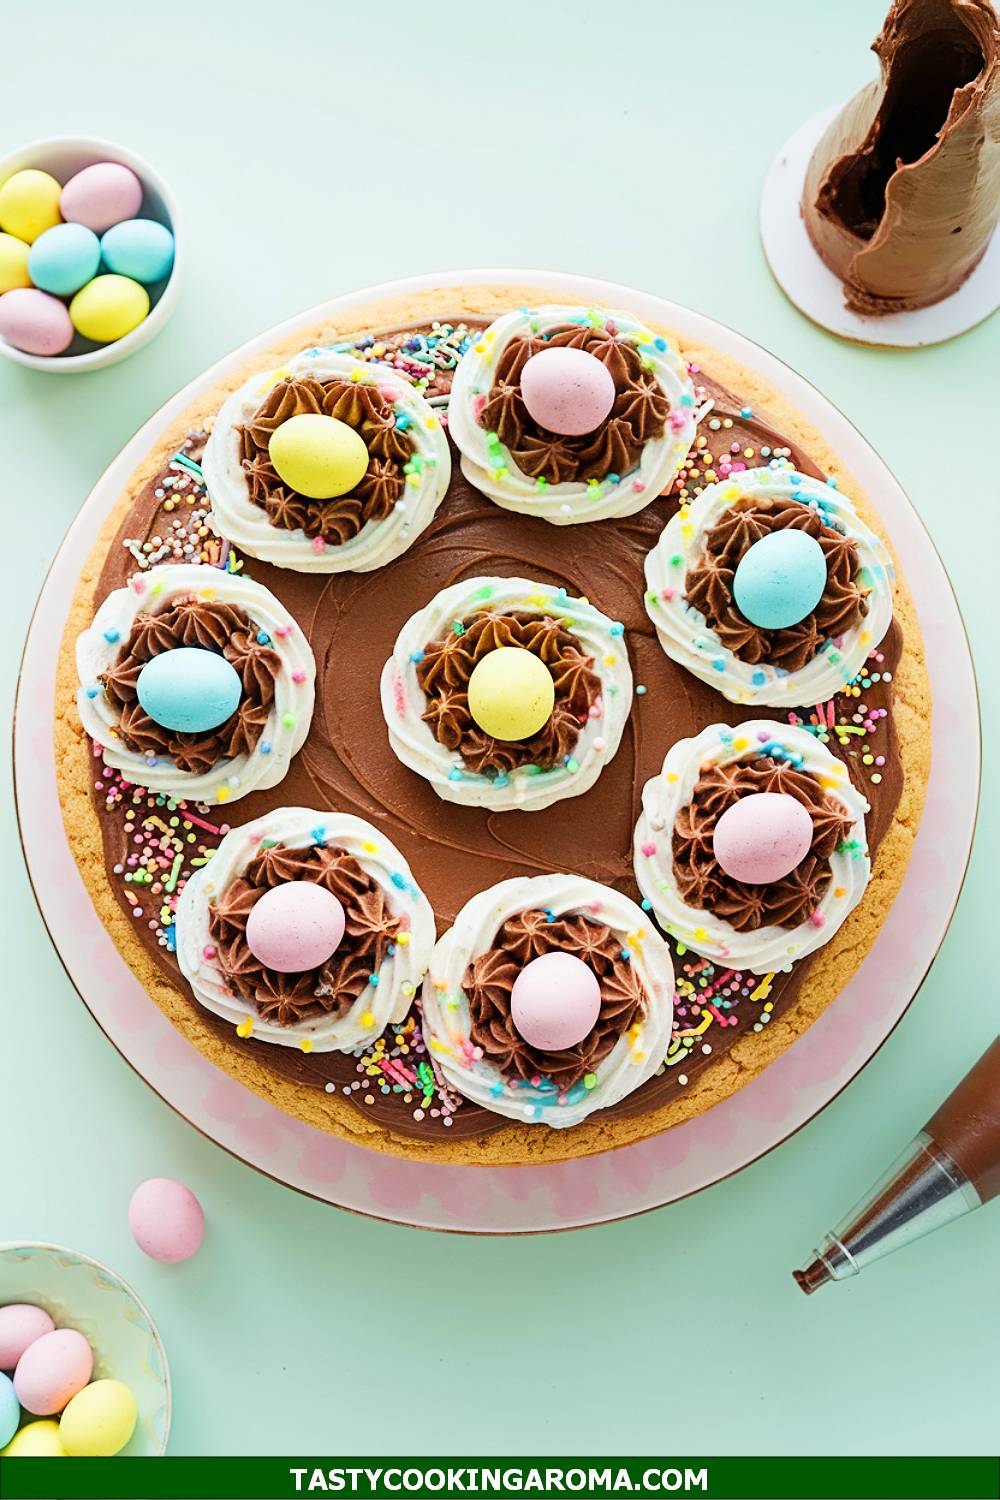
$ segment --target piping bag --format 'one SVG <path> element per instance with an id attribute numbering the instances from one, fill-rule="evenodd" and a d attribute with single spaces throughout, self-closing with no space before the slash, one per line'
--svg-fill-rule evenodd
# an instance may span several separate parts
<path id="1" fill-rule="evenodd" d="M 809 1265 L 792 1273 L 803 1292 L 809 1295 L 827 1282 L 846 1280 L 877 1260 L 932 1231 L 963 1216 L 1000 1194 L 1000 1035 L 911 1142 L 907 1150 L 852 1211 L 824 1239 Z"/>

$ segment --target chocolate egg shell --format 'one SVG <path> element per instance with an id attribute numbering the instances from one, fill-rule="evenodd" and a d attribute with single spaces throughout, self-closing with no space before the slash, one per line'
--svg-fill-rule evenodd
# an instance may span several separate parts
<path id="1" fill-rule="evenodd" d="M 100 162 L 83 169 L 70 178 L 61 190 L 60 203 L 63 218 L 86 226 L 99 236 L 113 225 L 138 214 L 142 203 L 143 190 L 140 180 L 130 168 L 115 162 Z"/>
<path id="2" fill-rule="evenodd" d="M 73 337 L 73 326 L 65 305 L 57 298 L 35 288 L 14 288 L 0 297 L 0 337 L 13 347 L 27 353 L 43 356 L 54 356 L 62 353 L 69 347 Z"/>
<path id="3" fill-rule="evenodd" d="M 822 597 L 827 581 L 826 560 L 818 541 L 806 532 L 795 528 L 787 528 L 764 535 L 746 551 L 737 566 L 733 580 L 733 596 L 740 611 L 753 624 L 764 629 L 780 629 L 796 625 L 814 610 Z"/>
<path id="4" fill-rule="evenodd" d="M 154 656 L 142 667 L 137 682 L 137 697 L 146 714 L 163 728 L 184 733 L 202 733 L 221 726 L 235 711 L 242 695 L 242 684 L 238 673 L 221 654 L 196 647 L 178 647 Z"/>
<path id="5" fill-rule="evenodd" d="M 97 237 L 91 230 L 80 224 L 63 223 L 49 229 L 39 236 L 31 247 L 28 262 L 29 273 L 36 287 L 55 296 L 71 296 L 95 276 L 100 261 L 101 249 Z"/>
<path id="6" fill-rule="evenodd" d="M 19 1361 L 14 1376 L 14 1387 L 20 1404 L 28 1411 L 38 1416 L 50 1416 L 62 1411 L 72 1397 L 89 1382 L 93 1367 L 93 1355 L 87 1340 L 77 1330 L 62 1328 L 46 1334 L 29 1345 Z"/>

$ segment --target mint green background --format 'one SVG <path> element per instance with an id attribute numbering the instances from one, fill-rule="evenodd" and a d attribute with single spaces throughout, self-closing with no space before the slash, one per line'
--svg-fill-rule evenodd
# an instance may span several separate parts
<path id="1" fill-rule="evenodd" d="M 0 1236 L 57 1239 L 104 1258 L 134 1282 L 160 1323 L 175 1376 L 174 1453 L 346 1450 L 433 1452 L 996 1452 L 1000 1210 L 987 1210 L 855 1280 L 806 1301 L 788 1276 L 820 1234 L 886 1164 L 997 1030 L 995 889 L 999 796 L 988 777 L 973 865 L 947 943 L 917 1002 L 871 1066 L 819 1119 L 757 1165 L 687 1202 L 626 1224 L 529 1240 L 480 1242 L 369 1223 L 300 1197 L 233 1161 L 163 1106 L 115 1053 L 76 998 L 43 931 L 21 866 L 12 811 L 5 807 L 4 1000 L 0 1016 L 0 1078 L 5 1144 L 0 1160 Z M 175 187 L 187 218 L 189 269 L 179 308 L 162 337 L 123 366 L 71 380 L 0 364 L 5 554 L 3 682 L 10 705 L 22 637 L 49 559 L 92 483 L 133 430 L 175 389 L 241 340 L 330 295 L 393 276 L 476 264 L 569 268 L 650 289 L 729 322 L 800 369 L 852 418 L 894 469 L 931 529 L 961 598 L 978 662 L 988 751 L 998 731 L 996 585 L 1000 506 L 995 468 L 999 321 L 926 353 L 873 353 L 833 340 L 799 317 L 772 282 L 758 246 L 758 187 L 772 155 L 800 121 L 871 76 L 866 49 L 882 18 L 882 0 L 813 8 L 799 0 L 609 5 L 359 3 L 107 5 L 95 12 L 56 1 L 12 7 L 3 25 L 4 150 L 35 137 L 79 130 L 121 140 L 155 161 Z M 210 1225 L 203 1252 L 182 1268 L 153 1265 L 131 1243 L 124 1214 L 133 1185 L 152 1174 L 178 1175 L 201 1195 Z"/>

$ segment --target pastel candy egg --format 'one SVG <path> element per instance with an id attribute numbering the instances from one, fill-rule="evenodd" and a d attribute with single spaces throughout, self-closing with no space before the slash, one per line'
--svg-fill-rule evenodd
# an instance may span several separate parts
<path id="1" fill-rule="evenodd" d="M 67 349 L 73 338 L 73 325 L 65 305 L 56 298 L 35 288 L 16 288 L 5 293 L 0 299 L 0 337 L 15 348 L 34 355 L 49 356 L 58 355 Z"/>
<path id="2" fill-rule="evenodd" d="M 819 542 L 805 531 L 789 528 L 767 534 L 750 547 L 737 565 L 733 581 L 733 595 L 740 612 L 753 624 L 764 629 L 780 629 L 797 624 L 813 611 L 821 598 L 827 582 L 826 560 Z"/>
<path id="3" fill-rule="evenodd" d="M 74 223 L 61 223 L 41 234 L 30 248 L 28 265 L 32 281 L 40 289 L 58 296 L 70 296 L 96 275 L 101 253 L 100 242 L 92 231 L 82 225 Z"/>
<path id="4" fill-rule="evenodd" d="M 149 313 L 149 294 L 139 283 L 129 278 L 112 274 L 98 275 L 78 291 L 70 304 L 69 315 L 73 325 L 81 335 L 97 343 L 110 343 L 123 337 L 139 325 Z"/>
<path id="5" fill-rule="evenodd" d="M 61 1442 L 59 1434 L 59 1424 L 53 1420 L 47 1419 L 26 1424 L 0 1453 L 0 1457 L 41 1457 L 50 1458 L 67 1456 Z"/>
<path id="6" fill-rule="evenodd" d="M 137 1420 L 136 1401 L 130 1389 L 117 1379 L 102 1379 L 89 1384 L 68 1403 L 59 1423 L 59 1437 L 67 1455 L 76 1457 L 89 1456 L 114 1456 L 131 1440 Z"/>
<path id="7" fill-rule="evenodd" d="M 570 347 L 554 347 L 539 351 L 526 362 L 521 373 L 521 392 L 529 414 L 540 427 L 562 435 L 581 435 L 594 431 L 609 415 L 616 396 L 614 381 L 607 367 L 590 352 Z"/>
<path id="8" fill-rule="evenodd" d="M 35 169 L 24 169 L 13 174 L 0 188 L 0 229 L 30 244 L 43 232 L 60 222 L 60 184 L 49 173 Z"/>
<path id="9" fill-rule="evenodd" d="M 92 1351 L 86 1339 L 76 1330 L 64 1328 L 43 1335 L 27 1348 L 19 1361 L 14 1374 L 14 1388 L 22 1406 L 34 1415 L 48 1416 L 61 1412 L 73 1396 L 87 1384 L 91 1376 L 93 1365 Z"/>
<path id="10" fill-rule="evenodd" d="M 549 952 L 531 961 L 520 972 L 511 990 L 511 1018 L 518 1033 L 530 1045 L 548 1053 L 574 1047 L 589 1034 L 598 1019 L 601 1002 L 599 982 L 591 969 L 576 956 L 564 952 Z"/>
<path id="11" fill-rule="evenodd" d="M 104 162 L 89 166 L 70 178 L 62 189 L 60 203 L 63 219 L 85 225 L 99 236 L 119 221 L 135 217 L 140 211 L 143 192 L 141 182 L 134 172 L 119 163 Z"/>
<path id="12" fill-rule="evenodd" d="M 345 914 L 340 902 L 330 891 L 311 881 L 291 881 L 268 890 L 253 906 L 246 925 L 246 939 L 251 952 L 265 966 L 282 973 L 304 972 L 320 966 L 328 960 L 341 942 L 345 929 Z"/>
<path id="13" fill-rule="evenodd" d="M 543 727 L 551 715 L 554 704 L 554 682 L 548 667 L 533 653 L 519 647 L 500 647 L 481 658 L 470 677 L 468 689 L 469 710 L 477 725 L 488 735 L 497 740 L 516 742 L 529 738 Z"/>
<path id="14" fill-rule="evenodd" d="M 4 1448 L 10 1441 L 18 1427 L 20 1419 L 20 1406 L 10 1377 L 0 1371 L 0 1448 Z"/>
<path id="15" fill-rule="evenodd" d="M 54 1325 L 52 1318 L 44 1309 L 30 1304 L 9 1304 L 0 1308 L 0 1369 L 13 1370 L 27 1347 L 42 1336 L 53 1331 Z"/>
<path id="16" fill-rule="evenodd" d="M 31 286 L 31 279 L 28 271 L 29 245 L 24 241 L 10 234 L 0 232 L 0 295 L 15 288 L 25 288 Z"/>
<path id="17" fill-rule="evenodd" d="M 797 867 L 810 848 L 814 832 L 811 818 L 805 806 L 789 794 L 763 792 L 742 797 L 722 814 L 713 832 L 713 851 L 723 871 L 736 880 L 750 884 L 767 884 L 781 879 Z"/>
<path id="18" fill-rule="evenodd" d="M 118 223 L 105 232 L 100 242 L 102 261 L 109 271 L 126 276 L 145 284 L 157 283 L 168 275 L 172 266 L 174 254 L 174 241 L 172 233 L 163 225 L 153 220 L 137 218 Z"/>
<path id="19" fill-rule="evenodd" d="M 291 489 L 309 498 L 324 499 L 347 493 L 354 488 L 366 472 L 370 456 L 363 440 L 353 428 L 337 419 L 320 414 L 301 414 L 290 418 L 275 429 L 269 441 L 269 456 L 279 476 Z"/>
<path id="20" fill-rule="evenodd" d="M 155 655 L 143 665 L 137 680 L 136 689 L 139 702 L 148 716 L 164 728 L 182 733 L 204 733 L 221 725 L 236 711 L 242 695 L 242 680 L 232 665 L 221 654 L 197 647 L 178 647 Z"/>
<path id="21" fill-rule="evenodd" d="M 204 1214 L 198 1198 L 185 1184 L 170 1178 L 153 1178 L 142 1183 L 133 1193 L 128 1210 L 129 1228 L 139 1247 L 152 1259 L 167 1263 L 183 1262 L 195 1254 L 202 1244 L 204 1233 Z"/>

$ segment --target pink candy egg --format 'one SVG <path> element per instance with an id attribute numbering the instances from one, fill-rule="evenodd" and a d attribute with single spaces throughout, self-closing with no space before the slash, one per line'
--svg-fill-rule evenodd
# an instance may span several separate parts
<path id="1" fill-rule="evenodd" d="M 546 430 L 563 435 L 582 435 L 593 431 L 607 418 L 613 405 L 616 393 L 613 379 L 607 367 L 590 352 L 570 347 L 554 347 L 540 350 L 525 363 L 521 375 L 521 392 L 530 417 Z"/>
<path id="2" fill-rule="evenodd" d="M 83 169 L 65 182 L 60 199 L 60 207 L 64 220 L 82 224 L 99 235 L 115 224 L 139 215 L 143 192 L 140 180 L 132 170 L 118 163 L 102 162 Z"/>
<path id="3" fill-rule="evenodd" d="M 13 1370 L 27 1348 L 38 1339 L 54 1330 L 53 1318 L 43 1309 L 31 1304 L 9 1304 L 0 1308 L 0 1370 Z"/>
<path id="4" fill-rule="evenodd" d="M 34 288 L 16 288 L 0 297 L 0 337 L 15 348 L 34 355 L 51 356 L 61 354 L 71 343 L 74 332 L 67 308 L 58 298 Z"/>
<path id="5" fill-rule="evenodd" d="M 530 1045 L 547 1052 L 559 1051 L 574 1046 L 585 1038 L 594 1026 L 600 1012 L 601 996 L 598 980 L 590 968 L 575 956 L 562 952 L 549 952 L 529 962 L 517 977 L 511 992 L 511 1018 L 518 1033 Z"/>
<path id="6" fill-rule="evenodd" d="M 783 878 L 799 864 L 811 846 L 814 831 L 809 812 L 795 797 L 784 793 L 756 793 L 741 798 L 723 813 L 713 833 L 713 850 L 720 866 L 733 879 L 750 884 L 767 884 Z"/>
<path id="7" fill-rule="evenodd" d="M 129 1228 L 139 1247 L 150 1257 L 161 1262 L 176 1263 L 187 1260 L 200 1248 L 204 1234 L 204 1215 L 199 1200 L 189 1188 L 181 1182 L 166 1178 L 152 1178 L 143 1183 L 133 1192 L 128 1211 Z"/>
<path id="8" fill-rule="evenodd" d="M 265 966 L 282 973 L 299 973 L 318 967 L 329 959 L 342 940 L 345 929 L 345 915 L 342 905 L 333 894 L 318 884 L 308 881 L 290 881 L 267 891 L 252 908 L 246 927 L 246 939 L 252 953 Z"/>
<path id="9" fill-rule="evenodd" d="M 93 1355 L 87 1340 L 75 1329 L 63 1328 L 45 1334 L 31 1343 L 22 1355 L 16 1367 L 13 1381 L 16 1395 L 24 1408 L 36 1416 L 50 1416 L 62 1411 L 75 1394 L 89 1382 L 93 1366 Z"/>

